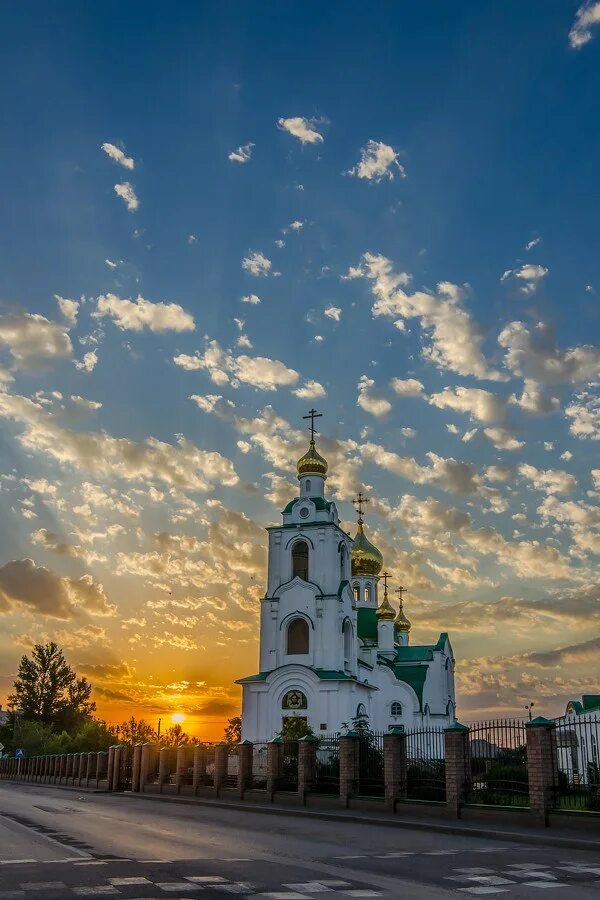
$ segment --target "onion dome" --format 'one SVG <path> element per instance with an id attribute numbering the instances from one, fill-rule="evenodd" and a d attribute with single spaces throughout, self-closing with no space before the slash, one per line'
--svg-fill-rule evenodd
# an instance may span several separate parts
<path id="1" fill-rule="evenodd" d="M 378 620 L 394 620 L 396 615 L 394 610 L 388 599 L 387 592 L 385 592 L 384 597 L 382 602 L 376 611 L 376 616 Z"/>
<path id="2" fill-rule="evenodd" d="M 317 475 L 325 478 L 328 468 L 328 462 L 316 451 L 314 439 L 311 438 L 309 450 L 298 460 L 297 467 L 298 476 L 311 475 Z"/>
<path id="3" fill-rule="evenodd" d="M 406 616 L 403 610 L 403 604 L 400 600 L 399 610 L 395 620 L 395 629 L 400 632 L 409 633 L 411 628 L 411 623 Z"/>
<path id="4" fill-rule="evenodd" d="M 378 576 L 383 566 L 383 557 L 381 553 L 366 537 L 364 533 L 362 519 L 359 517 L 357 533 L 355 537 L 351 556 L 352 560 L 352 576 Z"/>

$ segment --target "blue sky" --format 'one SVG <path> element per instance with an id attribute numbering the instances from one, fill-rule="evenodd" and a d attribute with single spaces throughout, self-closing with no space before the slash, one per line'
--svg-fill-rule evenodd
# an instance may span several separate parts
<path id="1" fill-rule="evenodd" d="M 600 3 L 541 2 L 496 4 L 318 3 L 121 4 L 6 7 L 0 12 L 3 132 L 0 148 L 0 362 L 3 378 L 0 611 L 6 618 L 2 676 L 7 685 L 22 648 L 56 634 L 94 681 L 108 717 L 125 709 L 182 708 L 210 728 L 237 705 L 231 679 L 255 665 L 257 601 L 264 575 L 263 531 L 293 488 L 293 462 L 303 444 L 301 416 L 314 403 L 324 412 L 322 444 L 332 464 L 329 488 L 350 527 L 352 491 L 366 486 L 373 498 L 369 524 L 398 580 L 409 586 L 415 640 L 427 640 L 444 627 L 452 632 L 466 717 L 482 709 L 515 710 L 536 691 L 552 712 L 570 695 L 598 687 L 599 418 L 599 125 Z"/>

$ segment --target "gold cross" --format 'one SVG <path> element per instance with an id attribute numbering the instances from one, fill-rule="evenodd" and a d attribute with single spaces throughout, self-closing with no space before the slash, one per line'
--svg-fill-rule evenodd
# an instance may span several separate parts
<path id="1" fill-rule="evenodd" d="M 368 497 L 364 496 L 362 492 L 359 490 L 357 498 L 352 500 L 352 502 L 357 508 L 358 516 L 362 521 L 363 509 L 363 504 L 370 502 Z"/>
<path id="2" fill-rule="evenodd" d="M 316 409 L 311 409 L 308 415 L 301 417 L 304 419 L 310 419 L 311 423 L 309 429 L 311 432 L 311 441 L 315 442 L 314 441 L 314 436 L 315 432 L 314 421 L 315 418 L 322 417 L 323 414 L 317 413 Z"/>
<path id="3" fill-rule="evenodd" d="M 386 571 L 384 571 L 381 576 L 382 579 L 384 583 L 384 597 L 387 598 L 387 585 L 388 579 L 392 576 Z"/>
<path id="4" fill-rule="evenodd" d="M 400 603 L 402 606 L 403 598 L 403 594 L 407 589 L 402 586 L 401 586 L 394 591 L 399 595 Z"/>

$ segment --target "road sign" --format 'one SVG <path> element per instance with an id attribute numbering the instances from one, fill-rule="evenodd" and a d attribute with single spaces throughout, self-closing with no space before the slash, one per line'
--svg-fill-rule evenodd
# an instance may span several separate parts
<path id="1" fill-rule="evenodd" d="M 25 750 L 22 748 L 17 748 L 15 751 L 15 757 L 16 759 L 20 759 L 25 758 Z"/>

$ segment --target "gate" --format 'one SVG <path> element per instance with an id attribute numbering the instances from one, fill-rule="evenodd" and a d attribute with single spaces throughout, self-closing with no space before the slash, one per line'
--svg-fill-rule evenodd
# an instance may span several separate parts
<path id="1" fill-rule="evenodd" d="M 385 792 L 384 773 L 384 761 L 383 732 L 371 732 L 358 737 L 358 794 L 365 796 L 377 797 L 384 796 Z"/>
<path id="2" fill-rule="evenodd" d="M 235 745 L 228 748 L 226 781 L 225 782 L 227 788 L 236 788 L 238 784 L 239 762 L 238 748 Z"/>
<path id="3" fill-rule="evenodd" d="M 314 791 L 329 794 L 339 794 L 340 766 L 340 753 L 339 734 L 328 734 L 320 737 L 316 750 Z"/>
<path id="4" fill-rule="evenodd" d="M 440 728 L 424 728 L 406 732 L 407 767 L 406 772 L 406 791 L 405 795 L 407 799 L 430 801 L 446 801 L 446 796 L 444 731 Z"/>
<path id="5" fill-rule="evenodd" d="M 132 773 L 133 749 L 131 745 L 121 745 L 120 754 L 120 761 L 118 777 L 118 791 L 132 791 Z"/>
<path id="6" fill-rule="evenodd" d="M 266 743 L 254 743 L 252 753 L 252 768 L 250 778 L 250 788 L 258 790 L 266 790 L 267 786 L 267 754 L 268 752 Z"/>
<path id="7" fill-rule="evenodd" d="M 287 791 L 298 791 L 298 741 L 283 741 L 281 747 L 280 774 L 276 781 L 276 790 Z"/>
<path id="8" fill-rule="evenodd" d="M 202 769 L 199 781 L 199 784 L 207 786 L 214 786 L 215 776 L 215 746 L 206 744 L 203 752 L 204 756 Z"/>
<path id="9" fill-rule="evenodd" d="M 469 781 L 466 797 L 467 803 L 521 807 L 529 807 L 529 797 L 525 722 L 518 720 L 504 719 L 477 723 L 470 727 L 469 742 Z"/>
<path id="10" fill-rule="evenodd" d="M 584 716 L 578 717 L 565 717 L 556 720 L 556 752 L 558 768 L 555 780 L 555 806 L 560 809 L 586 810 L 600 812 L 600 716 Z"/>

